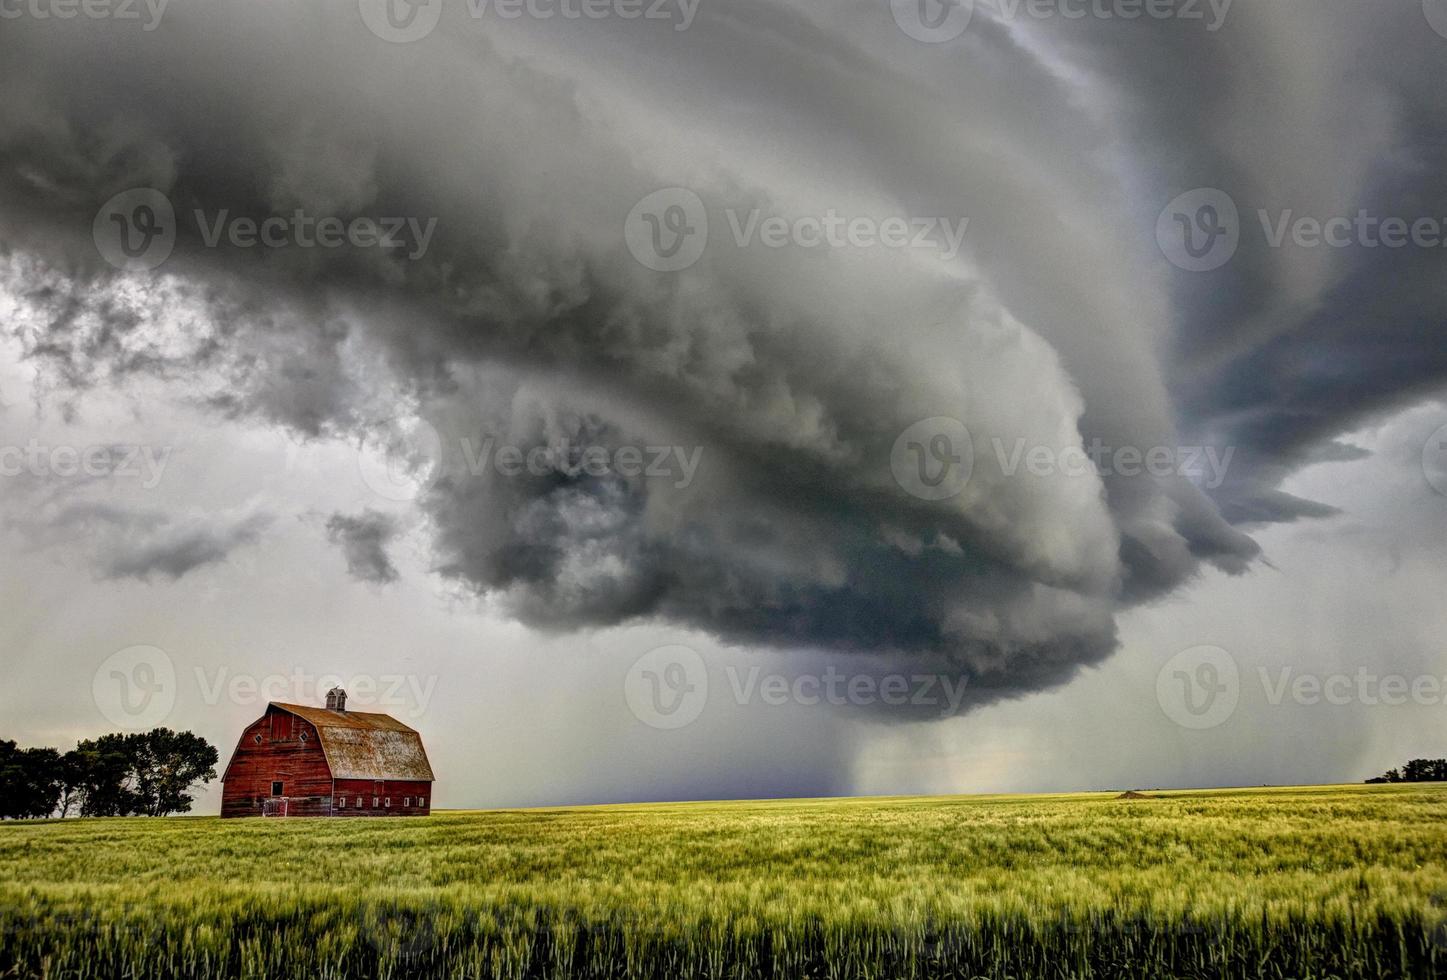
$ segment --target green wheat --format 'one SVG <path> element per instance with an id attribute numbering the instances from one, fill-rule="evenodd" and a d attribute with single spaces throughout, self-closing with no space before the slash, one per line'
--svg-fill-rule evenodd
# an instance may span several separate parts
<path id="1" fill-rule="evenodd" d="M 418 820 L 90 820 L 0 826 L 0 977 L 95 978 L 565 978 L 807 978 L 1423 977 L 1447 974 L 1447 786 L 1382 786 L 1162 794 L 1151 801 L 1122 801 L 1099 795 L 689 804 L 441 814 Z"/>

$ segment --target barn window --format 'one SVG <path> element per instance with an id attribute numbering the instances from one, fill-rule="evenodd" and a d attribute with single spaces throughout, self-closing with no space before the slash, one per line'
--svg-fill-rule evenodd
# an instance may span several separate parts
<path id="1" fill-rule="evenodd" d="M 390 797 L 386 797 L 384 800 L 384 808 L 390 808 L 391 803 L 390 801 Z"/>
<path id="2" fill-rule="evenodd" d="M 412 804 L 410 795 L 409 797 L 404 797 L 404 804 L 403 802 L 404 807 L 410 808 Z"/>
<path id="3" fill-rule="evenodd" d="M 355 801 L 355 808 L 363 808 L 363 796 L 358 796 Z"/>
<path id="4" fill-rule="evenodd" d="M 372 807 L 376 809 L 379 805 L 380 801 L 378 797 L 374 796 L 373 798 Z"/>
<path id="5" fill-rule="evenodd" d="M 417 803 L 418 807 L 426 807 L 426 797 L 419 797 Z"/>
<path id="6" fill-rule="evenodd" d="M 280 797 L 283 793 L 283 781 L 273 781 L 271 785 L 271 795 L 274 797 Z"/>

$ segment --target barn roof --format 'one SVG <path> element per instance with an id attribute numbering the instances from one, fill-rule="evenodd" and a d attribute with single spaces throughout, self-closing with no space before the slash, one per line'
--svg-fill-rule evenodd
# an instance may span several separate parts
<path id="1" fill-rule="evenodd" d="M 385 714 L 348 711 L 342 712 L 309 706 L 272 702 L 271 706 L 302 718 L 316 727 L 323 752 L 332 771 L 333 778 L 377 779 L 431 781 L 435 779 L 419 734 L 408 726 Z"/>

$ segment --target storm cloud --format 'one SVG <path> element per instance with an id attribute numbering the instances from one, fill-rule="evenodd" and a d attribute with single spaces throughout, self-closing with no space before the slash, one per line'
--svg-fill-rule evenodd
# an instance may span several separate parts
<path id="1" fill-rule="evenodd" d="M 979 703 L 1061 684 L 1114 651 L 1120 611 L 1168 595 L 1210 567 L 1240 575 L 1262 557 L 1252 529 L 1336 512 L 1280 488 L 1343 432 L 1441 390 L 1447 361 L 1438 333 L 1447 302 L 1440 251 L 1271 246 L 1256 213 L 1447 215 L 1447 94 L 1438 81 L 1447 42 L 1425 27 L 1419 2 L 1238 1 L 1215 32 L 1194 21 L 1013 20 L 981 3 L 967 31 L 947 43 L 922 44 L 899 29 L 887 3 L 704 2 L 692 23 L 475 18 L 453 4 L 430 36 L 402 45 L 377 37 L 350 3 L 231 4 L 200 0 L 172 7 L 154 32 L 121 21 L 12 19 L 0 27 L 0 240 L 8 290 L 25 301 L 14 331 L 55 384 L 55 398 L 142 377 L 170 384 L 219 416 L 283 427 L 300 439 L 342 439 L 388 462 L 401 498 L 427 523 L 436 570 L 526 624 L 551 633 L 645 622 L 678 624 L 742 646 L 876 655 L 959 670 Z M 962 250 L 740 246 L 737 216 L 824 217 L 832 212 L 873 221 L 970 218 Z M 1240 209 L 1240 249 L 1226 266 L 1206 273 L 1174 268 L 1156 243 L 1157 220 L 1174 197 L 1203 186 L 1226 192 Z M 630 253 L 625 222 L 640 200 L 677 186 L 696 194 L 708 216 L 707 249 L 696 264 L 673 273 L 648 268 Z M 174 211 L 175 248 L 159 269 L 118 273 L 97 250 L 95 220 L 110 199 L 139 187 L 158 191 Z M 894 457 L 902 435 L 932 418 L 962 422 L 974 449 L 970 480 L 944 499 L 908 492 Z M 1008 465 L 1014 448 L 1056 459 L 1101 448 L 1232 451 L 1222 480 L 1128 466 L 1038 469 Z M 183 574 L 257 533 L 243 524 L 218 537 L 174 535 L 105 564 L 112 575 Z M 390 582 L 389 523 L 335 517 L 328 528 L 359 579 Z M 394 228 L 396 242 L 317 246 L 321 216 Z M 691 480 L 650 459 L 698 458 Z M 277 244 L 254 241 L 270 218 Z"/>
<path id="2" fill-rule="evenodd" d="M 395 520 L 386 515 L 373 511 L 368 511 L 356 516 L 337 514 L 328 519 L 326 527 L 328 539 L 340 547 L 345 557 L 349 574 L 358 580 L 375 584 L 388 584 L 397 580 L 398 572 L 388 553 L 388 547 L 399 531 Z"/>
<path id="3" fill-rule="evenodd" d="M 150 581 L 153 577 L 173 582 L 198 569 L 226 561 L 237 548 L 256 544 L 274 519 L 270 514 L 173 514 L 104 504 L 74 503 L 61 506 L 31 530 L 32 544 L 49 547 L 59 543 L 75 544 L 90 553 L 100 578 Z"/>

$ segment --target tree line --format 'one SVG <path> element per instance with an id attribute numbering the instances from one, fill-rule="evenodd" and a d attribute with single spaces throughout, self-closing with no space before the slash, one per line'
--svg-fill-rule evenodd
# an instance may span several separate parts
<path id="1" fill-rule="evenodd" d="M 34 819 L 75 815 L 91 817 L 136 815 L 155 816 L 189 812 L 193 802 L 191 787 L 216 779 L 217 749 L 195 733 L 158 728 L 145 733 L 109 734 L 80 742 L 75 749 L 62 753 L 53 748 L 20 749 L 14 741 L 0 740 L 0 819 Z"/>
<path id="2" fill-rule="evenodd" d="M 1447 782 L 1447 759 L 1428 760 L 1423 758 L 1409 761 L 1402 769 L 1392 769 L 1381 776 L 1366 780 L 1367 784 L 1437 782 Z"/>

